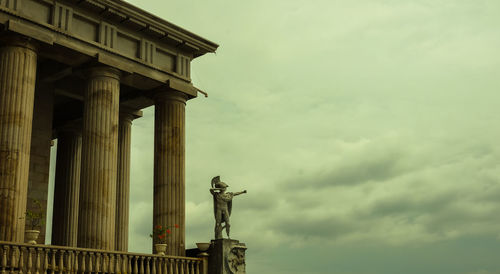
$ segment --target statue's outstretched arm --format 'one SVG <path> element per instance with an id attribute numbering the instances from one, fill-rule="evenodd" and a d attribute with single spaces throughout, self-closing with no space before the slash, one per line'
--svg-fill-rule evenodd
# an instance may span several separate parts
<path id="1" fill-rule="evenodd" d="M 245 190 L 243 191 L 234 193 L 233 195 L 236 196 L 238 195 L 247 193 L 247 191 Z"/>

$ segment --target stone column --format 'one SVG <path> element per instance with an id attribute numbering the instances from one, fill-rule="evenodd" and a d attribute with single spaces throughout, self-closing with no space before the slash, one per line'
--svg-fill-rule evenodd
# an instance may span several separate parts
<path id="1" fill-rule="evenodd" d="M 88 80 L 84 97 L 84 106 L 82 140 L 82 158 L 79 209 L 78 236 L 78 246 L 82 247 L 109 250 L 115 250 L 115 221 L 116 199 L 117 161 L 119 104 L 120 72 L 114 68 L 106 67 L 95 67 L 88 71 Z"/>
<path id="2" fill-rule="evenodd" d="M 52 230 L 52 245 L 67 246 L 71 246 L 76 247 L 77 242 L 80 180 L 82 143 L 81 128 L 76 127 L 72 128 L 66 127 L 58 131 L 58 138 L 55 181 L 53 209 Z"/>
<path id="3" fill-rule="evenodd" d="M 181 93 L 171 90 L 159 92 L 155 98 L 154 165 L 154 186 L 153 225 L 172 226 L 177 224 L 181 227 L 178 229 L 172 229 L 172 234 L 167 237 L 167 254 L 172 255 L 185 256 L 185 111 L 186 97 Z"/>
<path id="4" fill-rule="evenodd" d="M 116 200 L 117 204 L 116 209 L 116 236 L 115 243 L 117 251 L 128 251 L 128 239 L 129 207 L 130 174 L 130 161 L 131 139 L 131 130 L 132 120 L 142 116 L 142 112 L 138 111 L 134 112 L 120 109 L 120 114 L 118 135 L 118 155 L 117 178 L 117 193 Z"/>
<path id="5" fill-rule="evenodd" d="M 0 47 L 0 241 L 24 242 L 24 235 L 25 219 L 20 219 L 24 214 L 26 209 L 28 182 L 30 150 L 36 74 L 37 60 L 37 54 L 34 44 L 26 38 L 18 36 L 10 36 Z"/>

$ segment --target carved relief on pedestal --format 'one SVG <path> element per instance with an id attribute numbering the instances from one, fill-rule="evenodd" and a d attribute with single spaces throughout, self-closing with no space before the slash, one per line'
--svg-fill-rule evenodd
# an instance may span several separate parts
<path id="1" fill-rule="evenodd" d="M 228 254 L 227 253 L 226 262 L 227 266 L 230 271 L 230 273 L 237 274 L 242 274 L 246 273 L 245 268 L 245 253 L 246 247 L 243 245 L 239 244 L 233 246 Z"/>
<path id="2" fill-rule="evenodd" d="M 211 245 L 209 251 L 208 270 L 208 274 L 246 274 L 245 253 L 247 248 L 245 244 L 233 239 L 217 239 L 211 241 Z"/>

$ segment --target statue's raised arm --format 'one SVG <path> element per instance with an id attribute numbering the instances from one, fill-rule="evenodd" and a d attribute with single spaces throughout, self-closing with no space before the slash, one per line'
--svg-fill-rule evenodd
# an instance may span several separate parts
<path id="1" fill-rule="evenodd" d="M 228 238 L 230 237 L 230 217 L 232 209 L 232 200 L 233 196 L 235 196 L 246 193 L 248 192 L 246 190 L 239 192 L 234 193 L 226 192 L 228 185 L 221 181 L 220 180 L 220 176 L 215 176 L 211 181 L 211 187 L 210 192 L 213 196 L 214 202 L 214 212 L 216 224 L 215 225 L 215 239 L 222 239 L 222 231 L 225 227 Z M 224 223 L 224 226 L 221 224 Z"/>
<path id="2" fill-rule="evenodd" d="M 244 191 L 234 193 L 233 195 L 235 196 L 247 193 L 247 191 L 246 190 L 242 190 Z"/>

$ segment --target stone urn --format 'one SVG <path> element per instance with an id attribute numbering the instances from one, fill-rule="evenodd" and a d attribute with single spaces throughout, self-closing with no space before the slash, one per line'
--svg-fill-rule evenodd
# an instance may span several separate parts
<path id="1" fill-rule="evenodd" d="M 25 241 L 30 244 L 37 244 L 37 242 L 36 241 L 40 233 L 40 231 L 38 230 L 25 230 Z"/>
<path id="2" fill-rule="evenodd" d="M 161 244 L 157 244 L 153 245 L 155 246 L 155 254 L 159 255 L 164 256 L 166 251 L 167 245 L 168 244 L 163 244 L 159 243 Z"/>
<path id="3" fill-rule="evenodd" d="M 208 256 L 210 255 L 205 251 L 209 251 L 208 250 L 210 246 L 210 243 L 196 243 L 196 244 L 198 248 L 201 252 L 201 253 L 197 255 L 201 257 Z"/>

